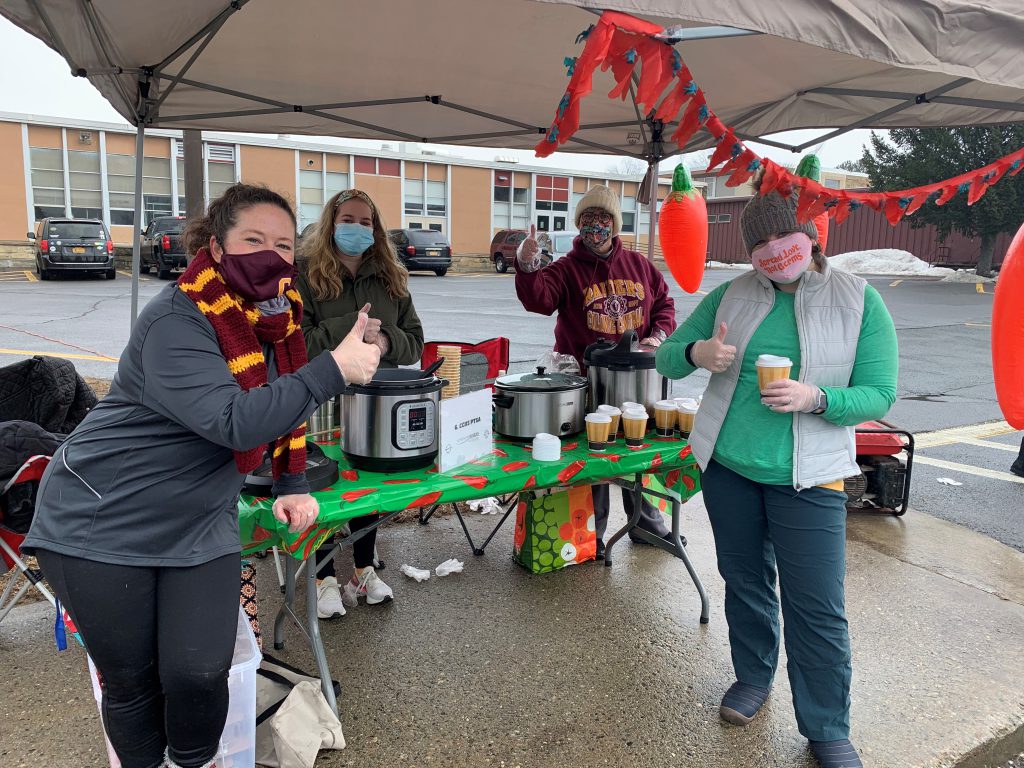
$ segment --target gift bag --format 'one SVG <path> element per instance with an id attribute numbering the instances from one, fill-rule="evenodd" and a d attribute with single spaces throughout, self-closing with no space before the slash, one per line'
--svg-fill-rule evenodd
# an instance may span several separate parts
<path id="1" fill-rule="evenodd" d="M 558 488 L 523 492 L 519 497 L 516 520 L 513 557 L 516 562 L 533 573 L 544 573 L 596 559 L 596 542 L 593 497 L 589 486 L 562 489 Z"/>
<path id="2" fill-rule="evenodd" d="M 243 559 L 241 569 L 240 600 L 240 605 L 245 613 L 257 642 L 258 647 L 262 651 L 263 647 L 261 631 L 258 615 L 256 576 L 255 569 L 250 561 Z"/>

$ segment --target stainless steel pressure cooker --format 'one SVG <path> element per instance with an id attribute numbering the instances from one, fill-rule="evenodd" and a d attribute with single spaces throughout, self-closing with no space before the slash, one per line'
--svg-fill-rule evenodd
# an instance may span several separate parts
<path id="1" fill-rule="evenodd" d="M 431 370 L 425 371 L 410 369 L 379 369 L 367 385 L 349 385 L 342 397 L 342 422 L 343 426 L 342 449 L 352 466 L 368 471 L 385 472 L 410 471 L 431 465 L 437 456 L 439 440 L 439 405 L 441 388 L 448 383 L 435 376 Z"/>
<path id="2" fill-rule="evenodd" d="M 654 402 L 668 397 L 668 380 L 656 371 L 654 350 L 640 347 L 636 332 L 631 330 L 622 335 L 618 343 L 602 340 L 587 346 L 584 355 L 584 362 L 588 370 L 590 405 L 592 410 L 603 404 L 618 406 L 625 402 L 642 403 L 653 417 Z"/>
<path id="3" fill-rule="evenodd" d="M 579 433 L 585 428 L 587 380 L 581 376 L 559 373 L 547 373 L 544 367 L 538 367 L 535 372 L 506 375 L 495 379 L 495 432 L 512 439 L 525 441 L 532 440 L 538 433 L 547 433 L 562 437 Z"/>

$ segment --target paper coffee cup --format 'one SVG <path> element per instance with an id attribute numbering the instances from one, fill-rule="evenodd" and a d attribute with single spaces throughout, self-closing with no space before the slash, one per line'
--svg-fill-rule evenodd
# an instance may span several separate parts
<path id="1" fill-rule="evenodd" d="M 612 417 L 605 413 L 589 413 L 585 418 L 588 441 L 590 450 L 602 452 L 605 451 L 609 440 L 609 435 L 612 423 Z"/>
<path id="2" fill-rule="evenodd" d="M 756 362 L 759 389 L 763 391 L 769 382 L 789 379 L 792 368 L 792 362 L 788 357 L 784 357 L 766 354 L 758 355 Z"/>
<path id="3" fill-rule="evenodd" d="M 625 401 L 621 406 L 622 411 L 633 409 L 634 410 L 638 409 L 642 410 L 646 410 L 644 404 L 629 401 Z"/>
<path id="4" fill-rule="evenodd" d="M 674 400 L 678 409 L 678 420 L 677 427 L 681 437 L 689 437 L 693 428 L 694 418 L 699 406 L 698 400 L 690 398 L 678 398 Z"/>
<path id="5" fill-rule="evenodd" d="M 634 447 L 638 447 L 642 445 L 647 428 L 649 418 L 646 410 L 639 408 L 628 408 L 623 410 L 622 419 L 623 430 L 627 446 Z"/>
<path id="6" fill-rule="evenodd" d="M 665 437 L 669 437 L 673 436 L 677 422 L 678 408 L 673 400 L 659 400 L 654 404 L 656 433 L 660 436 Z"/>
<path id="7" fill-rule="evenodd" d="M 620 423 L 622 412 L 620 408 L 610 405 L 600 405 L 597 409 L 597 413 L 604 413 L 610 416 L 612 420 L 609 436 L 608 444 L 615 444 L 617 436 L 620 430 Z"/>

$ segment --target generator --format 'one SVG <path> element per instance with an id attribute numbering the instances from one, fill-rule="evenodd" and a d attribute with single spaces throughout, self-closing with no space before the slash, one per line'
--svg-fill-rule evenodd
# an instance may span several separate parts
<path id="1" fill-rule="evenodd" d="M 856 445 L 856 460 L 861 473 L 844 480 L 848 512 L 874 512 L 902 516 L 908 509 L 914 450 L 914 439 L 911 433 L 883 421 L 874 421 L 861 424 L 855 429 Z"/>

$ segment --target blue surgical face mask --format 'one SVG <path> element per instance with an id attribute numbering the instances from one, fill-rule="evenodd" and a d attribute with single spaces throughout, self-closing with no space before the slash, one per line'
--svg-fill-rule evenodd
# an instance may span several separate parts
<path id="1" fill-rule="evenodd" d="M 362 256 L 374 243 L 374 234 L 372 228 L 355 223 L 340 223 L 335 225 L 334 240 L 338 248 L 345 254 L 351 256 Z"/>

